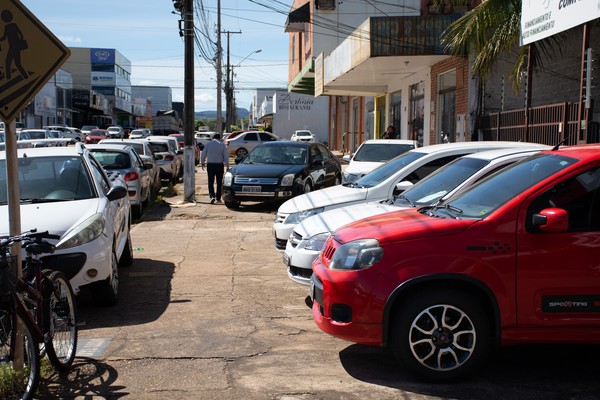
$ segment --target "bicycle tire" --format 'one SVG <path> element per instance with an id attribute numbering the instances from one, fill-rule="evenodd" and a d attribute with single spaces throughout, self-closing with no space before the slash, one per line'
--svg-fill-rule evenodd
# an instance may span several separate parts
<path id="1" fill-rule="evenodd" d="M 0 398 L 8 400 L 29 400 L 33 398 L 38 386 L 40 370 L 40 364 L 39 345 L 29 321 L 23 314 L 23 310 L 17 309 L 16 311 L 6 310 L 0 310 Z M 23 369 L 24 373 L 20 372 L 15 369 L 14 360 L 15 351 L 14 347 L 17 341 L 17 334 L 22 339 L 24 364 Z M 20 334 L 13 329 L 17 324 L 19 321 L 22 327 Z"/>
<path id="2" fill-rule="evenodd" d="M 58 370 L 63 371 L 70 368 L 76 355 L 78 338 L 77 315 L 77 309 L 72 288 L 68 279 L 62 272 L 56 271 L 44 271 L 43 274 L 52 284 L 52 290 L 46 291 L 50 298 L 43 302 L 44 306 L 43 312 L 46 319 L 47 335 L 45 335 L 45 345 L 46 353 L 52 365 Z"/>

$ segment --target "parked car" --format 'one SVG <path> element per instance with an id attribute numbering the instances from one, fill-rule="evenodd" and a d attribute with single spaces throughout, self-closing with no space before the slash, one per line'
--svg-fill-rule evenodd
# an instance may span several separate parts
<path id="1" fill-rule="evenodd" d="M 142 139 L 147 138 L 147 137 L 152 135 L 152 131 L 149 129 L 145 128 L 141 128 L 139 129 L 135 129 L 131 131 L 128 138 L 131 139 Z"/>
<path id="2" fill-rule="evenodd" d="M 382 165 L 354 183 L 332 188 L 328 188 L 311 193 L 304 194 L 286 201 L 279 207 L 273 228 L 275 236 L 275 246 L 279 251 L 284 251 L 289 237 L 296 225 L 308 217 L 335 208 L 368 201 L 379 201 L 391 198 L 414 184 L 442 166 L 457 158 L 469 154 L 489 150 L 504 148 L 524 148 L 532 145 L 531 143 L 494 141 L 449 143 L 422 147 L 406 152 Z"/>
<path id="3" fill-rule="evenodd" d="M 33 144 L 29 141 L 17 141 L 17 148 L 32 148 Z M 5 141 L 6 140 L 5 136 L 5 132 L 1 131 L 0 132 L 0 150 L 5 150 L 6 146 Z"/>
<path id="4" fill-rule="evenodd" d="M 143 161 L 130 145 L 126 144 L 119 144 L 101 143 L 86 146 L 106 171 L 110 178 L 112 174 L 120 174 L 127 186 L 129 199 L 131 204 L 132 214 L 134 218 L 139 218 L 143 212 L 143 208 L 151 198 L 152 192 L 152 178 L 150 172 L 152 165 Z"/>
<path id="5" fill-rule="evenodd" d="M 107 128 L 108 136 L 111 138 L 125 138 L 125 133 L 123 127 L 119 126 L 111 126 Z"/>
<path id="6" fill-rule="evenodd" d="M 174 154 L 175 159 L 174 182 L 176 182 L 183 178 L 183 156 L 184 150 L 179 144 L 178 139 L 173 137 L 167 136 L 156 136 L 155 135 L 147 137 L 147 140 L 155 141 L 162 141 L 167 143 L 171 152 Z"/>
<path id="7" fill-rule="evenodd" d="M 183 134 L 178 133 L 174 134 L 170 134 L 167 136 L 177 138 L 179 145 L 181 149 L 184 149 L 185 145 L 185 135 Z M 195 154 L 194 155 L 194 159 L 195 165 L 198 165 L 200 161 L 200 156 L 201 152 L 199 147 L 197 145 L 194 145 L 194 150 Z"/>
<path id="8" fill-rule="evenodd" d="M 341 183 L 341 166 L 338 158 L 334 155 L 323 145 L 318 143 L 281 141 L 263 142 L 242 159 L 236 159 L 237 165 L 225 174 L 223 181 L 223 198 L 225 205 L 229 208 L 235 208 L 243 201 L 282 201 L 303 193 Z"/>
<path id="9" fill-rule="evenodd" d="M 228 152 L 231 156 L 235 156 L 241 158 L 245 156 L 253 149 L 264 142 L 276 141 L 280 139 L 277 136 L 267 132 L 251 131 L 244 132 L 237 135 L 232 138 L 231 135 L 225 142 Z"/>
<path id="10" fill-rule="evenodd" d="M 196 143 L 200 150 L 203 150 L 204 146 L 210 141 L 211 141 L 213 136 L 215 132 L 195 132 L 195 137 Z"/>
<path id="11" fill-rule="evenodd" d="M 97 129 L 101 129 L 97 126 L 95 125 L 83 125 L 80 129 L 85 138 L 91 131 Z"/>
<path id="12" fill-rule="evenodd" d="M 152 194 L 157 194 L 160 190 L 162 186 L 160 169 L 155 155 L 148 140 L 138 139 L 105 139 L 99 142 L 101 144 L 126 144 L 132 147 L 145 164 L 151 164 L 152 168 L 149 171 L 151 178 L 151 189 Z"/>
<path id="13" fill-rule="evenodd" d="M 353 183 L 369 172 L 386 162 L 409 150 L 414 149 L 418 147 L 418 142 L 413 140 L 391 139 L 375 139 L 373 140 L 368 140 L 362 143 L 354 154 L 343 156 L 343 159 L 349 163 L 345 169 L 343 174 L 342 183 Z"/>
<path id="14" fill-rule="evenodd" d="M 89 134 L 85 137 L 84 142 L 86 144 L 95 144 L 104 139 L 108 138 L 108 131 L 103 129 L 92 129 Z"/>
<path id="15" fill-rule="evenodd" d="M 155 156 L 158 165 L 160 169 L 160 175 L 161 181 L 175 183 L 178 181 L 178 165 L 176 155 L 171 149 L 168 142 L 163 140 L 154 140 L 146 139 L 151 149 Z"/>
<path id="16" fill-rule="evenodd" d="M 292 135 L 290 140 L 293 141 L 302 141 L 313 142 L 317 140 L 310 130 L 296 130 Z"/>
<path id="17" fill-rule="evenodd" d="M 71 139 L 67 139 L 63 137 L 61 132 L 59 131 L 44 129 L 25 129 L 17 132 L 17 139 L 21 141 L 27 140 L 32 142 L 33 147 L 58 147 L 67 146 L 71 141 Z"/>
<path id="18" fill-rule="evenodd" d="M 283 258 L 290 279 L 297 283 L 309 285 L 312 272 L 312 265 L 330 234 L 342 226 L 357 220 L 376 215 L 408 208 L 421 207 L 431 205 L 462 191 L 495 172 L 535 153 L 551 147 L 542 145 L 532 145 L 531 149 L 519 148 L 513 148 L 487 151 L 466 155 L 447 164 L 395 197 L 377 202 L 357 203 L 353 205 L 337 208 L 309 217 L 295 227 L 287 243 Z"/>
<path id="19" fill-rule="evenodd" d="M 477 371 L 490 354 L 493 346 L 532 343 L 561 343 L 600 344 L 598 306 L 600 286 L 597 270 L 598 248 L 596 244 L 600 239 L 600 145 L 581 145 L 544 151 L 510 166 L 467 190 L 435 206 L 383 214 L 360 220 L 340 228 L 329 238 L 315 263 L 311 284 L 312 311 L 315 322 L 322 330 L 340 338 L 354 342 L 387 347 L 406 368 L 420 376 L 435 380 L 453 380 Z"/>
<path id="20" fill-rule="evenodd" d="M 20 192 L 21 230 L 37 229 L 61 236 L 60 240 L 51 242 L 56 245 L 55 253 L 43 257 L 44 268 L 61 271 L 67 275 L 76 294 L 85 288 L 90 288 L 94 302 L 104 305 L 111 305 L 117 302 L 119 293 L 118 264 L 128 265 L 134 262 L 130 234 L 130 205 L 125 184 L 119 177 L 112 182 L 100 164 L 82 144 L 73 147 L 18 149 L 18 164 Z M 7 203 L 7 185 L 4 174 L 0 174 L 0 235 L 7 235 L 9 231 L 9 213 Z M 0 170 L 6 170 L 6 152 L 0 152 Z"/>
<path id="21" fill-rule="evenodd" d="M 84 135 L 80 129 L 72 127 L 67 127 L 59 125 L 52 125 L 48 126 L 44 126 L 43 129 L 58 131 L 62 132 L 63 137 L 66 138 L 72 139 L 72 141 L 82 142 L 84 139 Z"/>

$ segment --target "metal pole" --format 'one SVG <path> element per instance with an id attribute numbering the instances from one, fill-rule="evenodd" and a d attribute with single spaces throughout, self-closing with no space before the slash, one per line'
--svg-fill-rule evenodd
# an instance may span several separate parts
<path id="1" fill-rule="evenodd" d="M 195 202 L 195 150 L 196 146 L 194 134 L 195 109 L 194 100 L 194 36 L 193 13 L 193 0 L 185 0 L 184 17 L 184 34 L 185 51 L 184 106 L 184 202 Z"/>
<path id="2" fill-rule="evenodd" d="M 218 10 L 217 21 L 217 55 L 216 59 L 217 81 L 217 105 L 216 126 L 215 131 L 220 134 L 222 131 L 222 101 L 221 97 L 222 91 L 222 56 L 221 33 L 221 4 L 220 0 L 218 0 L 217 5 Z"/>
<path id="3" fill-rule="evenodd" d="M 586 22 L 583 26 L 582 48 L 581 55 L 581 66 L 580 85 L 578 118 L 577 125 L 577 137 L 574 143 L 568 143 L 570 144 L 587 143 L 587 114 L 584 103 L 585 90 L 586 62 L 586 49 L 588 48 L 589 36 L 588 24 Z"/>

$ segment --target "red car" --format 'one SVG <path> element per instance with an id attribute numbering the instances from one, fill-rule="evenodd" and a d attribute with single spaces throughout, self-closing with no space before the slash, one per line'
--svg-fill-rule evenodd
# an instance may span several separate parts
<path id="1" fill-rule="evenodd" d="M 185 138 L 184 134 L 180 134 L 174 133 L 176 134 L 169 134 L 168 136 L 176 137 L 178 140 L 179 144 L 181 148 L 185 148 Z M 200 150 L 198 146 L 194 146 L 195 152 L 195 165 L 198 165 L 200 160 Z M 195 138 L 194 141 L 195 143 Z"/>
<path id="2" fill-rule="evenodd" d="M 84 142 L 86 144 L 96 144 L 100 141 L 108 138 L 108 131 L 104 129 L 92 129 L 89 134 L 85 137 Z"/>
<path id="3" fill-rule="evenodd" d="M 452 380 L 477 370 L 494 346 L 528 343 L 600 343 L 600 145 L 583 145 L 544 151 L 500 171 L 465 192 L 438 205 L 383 214 L 348 224 L 332 234 L 313 266 L 311 282 L 312 314 L 318 326 L 331 335 L 354 342 L 387 347 L 411 371 L 422 377 L 437 380 Z"/>

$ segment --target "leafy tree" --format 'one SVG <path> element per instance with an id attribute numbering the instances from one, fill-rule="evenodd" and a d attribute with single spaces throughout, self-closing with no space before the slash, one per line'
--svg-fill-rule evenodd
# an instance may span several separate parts
<path id="1" fill-rule="evenodd" d="M 513 53 L 520 40 L 522 0 L 482 0 L 481 4 L 466 13 L 447 28 L 442 37 L 442 43 L 451 54 L 459 56 L 470 54 L 474 57 L 473 69 L 484 79 L 491 73 L 496 62 L 501 56 Z M 531 69 L 536 72 L 542 69 L 544 57 L 553 57 L 555 48 L 560 49 L 560 43 L 565 39 L 566 33 L 561 33 L 516 49 L 516 57 L 513 68 L 509 77 L 517 93 L 520 91 L 520 86 L 526 76 L 528 68 L 528 54 L 531 49 Z M 465 4 L 465 0 L 434 0 L 434 4 Z"/>

